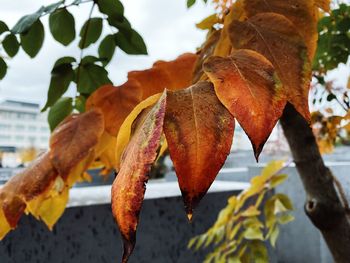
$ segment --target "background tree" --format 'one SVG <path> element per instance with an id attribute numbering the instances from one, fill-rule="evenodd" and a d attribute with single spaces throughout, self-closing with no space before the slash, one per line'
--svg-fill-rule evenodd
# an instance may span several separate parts
<path id="1" fill-rule="evenodd" d="M 85 170 L 96 162 L 102 162 L 106 169 L 117 168 L 118 174 L 112 188 L 112 209 L 124 240 L 125 247 L 123 261 L 127 261 L 134 247 L 139 213 L 142 205 L 149 169 L 167 143 L 183 195 L 186 211 L 190 220 L 194 209 L 210 186 L 224 162 L 230 150 L 235 120 L 239 122 L 252 142 L 254 152 L 257 159 L 275 124 L 280 119 L 307 195 L 305 210 L 310 219 L 321 232 L 337 262 L 347 262 L 350 257 L 348 207 L 335 188 L 334 176 L 324 164 L 315 138 L 309 124 L 311 118 L 308 107 L 308 95 L 312 70 L 311 63 L 316 52 L 318 32 L 318 17 L 324 15 L 319 8 L 328 13 L 328 2 L 323 0 L 267 1 L 215 1 L 220 13 L 200 23 L 200 27 L 209 29 L 207 40 L 197 54 L 186 54 L 171 62 L 158 61 L 150 70 L 131 72 L 126 83 L 118 87 L 111 86 L 104 66 L 111 58 L 116 45 L 129 54 L 145 53 L 146 49 L 142 39 L 123 15 L 123 6 L 118 0 L 99 0 L 95 1 L 74 1 L 68 4 L 63 1 L 39 9 L 36 13 L 24 17 L 10 30 L 2 23 L 3 47 L 9 56 L 15 56 L 20 45 L 27 54 L 34 57 L 42 46 L 44 30 L 40 20 L 43 15 L 49 14 L 50 31 L 56 40 L 66 46 L 75 38 L 74 21 L 68 10 L 69 6 L 90 3 L 93 10 L 97 5 L 103 17 L 91 17 L 92 11 L 80 32 L 79 46 L 82 50 L 99 39 L 104 23 L 119 31 L 109 35 L 100 44 L 98 57 L 81 55 L 79 61 L 71 57 L 65 57 L 57 60 L 53 69 L 46 108 L 50 108 L 49 117 L 50 126 L 53 131 L 50 141 L 50 150 L 41 156 L 21 174 L 9 181 L 0 191 L 0 238 L 16 225 L 21 215 L 26 211 L 41 219 L 51 228 L 62 213 L 68 198 L 68 190 L 76 181 L 86 179 Z M 328 53 L 327 48 L 338 50 L 339 43 L 343 43 L 340 62 L 344 62 L 345 53 L 349 51 L 346 45 L 349 37 L 347 23 L 349 13 L 342 4 L 339 9 L 341 19 L 334 13 L 335 21 L 326 17 L 322 19 L 319 46 L 314 65 L 316 78 L 321 82 L 326 70 L 336 67 L 333 59 L 333 53 Z M 76 83 L 78 93 L 75 98 L 61 98 L 72 80 Z M 0 59 L 1 78 L 5 75 L 7 67 L 5 61 Z M 191 6 L 196 1 L 188 1 L 186 5 Z M 71 114 L 74 109 L 82 114 Z M 333 27 L 339 22 L 341 29 Z M 67 31 L 58 30 L 64 27 Z"/>

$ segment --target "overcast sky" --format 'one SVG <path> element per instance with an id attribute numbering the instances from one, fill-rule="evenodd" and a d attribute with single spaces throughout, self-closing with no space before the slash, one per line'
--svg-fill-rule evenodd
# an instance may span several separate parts
<path id="1" fill-rule="evenodd" d="M 213 13 L 213 7 L 205 6 L 200 0 L 195 6 L 188 10 L 186 6 L 186 0 L 124 0 L 125 14 L 133 26 L 143 37 L 148 48 L 149 56 L 133 56 L 125 55 L 121 50 L 117 50 L 111 63 L 108 67 L 110 79 L 116 84 L 124 83 L 128 70 L 145 69 L 151 66 L 154 61 L 161 59 L 170 60 L 185 52 L 193 52 L 205 40 L 205 32 L 196 29 L 195 23 Z M 53 40 L 48 30 L 43 47 L 35 59 L 31 59 L 22 51 L 13 59 L 7 61 L 9 66 L 8 73 L 4 80 L 0 81 L 0 98 L 14 98 L 45 103 L 50 77 L 50 71 L 57 58 L 64 56 L 73 56 L 78 58 L 80 54 L 77 44 L 78 40 L 65 47 Z M 58 1 L 38 0 L 1 0 L 0 19 L 6 22 L 10 28 L 24 15 L 34 12 L 42 5 L 46 5 Z M 75 15 L 77 36 L 81 26 L 87 18 L 92 3 L 87 3 L 78 7 L 72 7 L 68 9 Z M 84 55 L 97 55 L 97 49 L 96 45 L 88 49 Z M 47 29 L 47 16 L 41 19 Z M 110 33 L 106 30 L 105 34 Z"/>

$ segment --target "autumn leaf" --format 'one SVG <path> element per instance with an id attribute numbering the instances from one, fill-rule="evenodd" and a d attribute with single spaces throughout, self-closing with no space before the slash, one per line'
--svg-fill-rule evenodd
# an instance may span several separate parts
<path id="1" fill-rule="evenodd" d="M 203 62 L 209 57 L 213 55 L 216 46 L 220 38 L 221 34 L 221 30 L 216 30 L 218 31 L 211 32 L 206 41 L 202 46 L 199 51 L 198 54 L 199 55 L 194 69 L 193 76 L 193 83 L 195 83 L 199 81 L 202 77 L 204 73 L 203 70 Z"/>
<path id="2" fill-rule="evenodd" d="M 239 21 L 233 21 L 229 29 L 231 41 L 233 45 L 236 49 L 251 49 L 265 56 L 273 65 L 276 70 L 277 74 L 283 85 L 284 90 L 288 100 L 306 120 L 310 120 L 310 116 L 308 104 L 308 97 L 311 75 L 311 69 L 307 54 L 307 49 L 302 38 L 293 24 L 288 19 L 281 15 L 273 13 L 260 13 L 243 22 Z"/>
<path id="3" fill-rule="evenodd" d="M 231 148 L 234 129 L 234 119 L 228 111 L 220 102 L 215 94 L 213 86 L 210 82 L 200 82 L 187 89 L 168 93 L 167 106 L 164 124 L 164 131 L 168 145 L 170 154 L 179 182 L 185 204 L 186 212 L 190 218 L 192 215 L 192 211 L 196 206 L 207 191 L 224 163 Z"/>
<path id="4" fill-rule="evenodd" d="M 219 39 L 214 51 L 214 55 L 216 56 L 220 56 L 225 57 L 229 55 L 231 51 L 232 47 L 229 34 L 229 25 L 233 22 L 231 21 L 240 20 L 244 20 L 246 16 L 245 17 L 245 12 L 243 6 L 243 0 L 237 0 L 232 6 L 228 15 L 225 16 L 223 29 L 221 31 L 220 39 Z"/>
<path id="5" fill-rule="evenodd" d="M 309 60 L 312 61 L 317 47 L 318 33 L 317 27 L 318 19 L 318 8 L 315 4 L 316 0 L 286 0 L 282 1 L 278 0 L 268 0 L 264 1 L 258 0 L 244 0 L 244 8 L 246 13 L 248 17 L 253 17 L 253 16 L 261 13 L 270 12 L 282 15 L 288 19 L 294 24 L 295 28 L 303 38 L 305 42 L 308 49 L 309 55 Z"/>
<path id="6" fill-rule="evenodd" d="M 169 62 L 161 61 L 155 62 L 152 68 L 150 69 L 139 71 L 133 71 L 129 72 L 128 76 L 128 80 L 132 79 L 137 81 L 141 84 L 143 93 L 142 98 L 145 99 L 151 96 L 162 92 L 165 88 L 169 90 L 176 90 L 183 89 L 189 86 L 192 82 L 192 75 L 197 57 L 196 55 L 190 53 L 186 53 L 176 58 L 178 59 Z"/>
<path id="7" fill-rule="evenodd" d="M 253 51 L 241 49 L 243 50 L 234 51 L 231 56 L 227 58 L 217 57 L 210 57 L 203 65 L 205 71 L 214 85 L 216 93 L 219 99 L 238 121 L 251 140 L 254 150 L 257 159 L 265 143 L 283 112 L 286 102 L 286 98 L 283 91 L 272 64 L 263 56 Z"/>
<path id="8" fill-rule="evenodd" d="M 104 121 L 102 113 L 100 110 L 94 109 L 79 115 L 78 114 L 74 114 L 66 118 L 54 131 L 50 139 L 50 157 L 53 165 L 63 179 L 66 180 L 72 169 L 80 162 L 89 155 L 90 151 L 96 146 L 104 130 Z"/>
<path id="9" fill-rule="evenodd" d="M 136 239 L 136 232 L 138 220 L 144 197 L 145 189 L 145 185 L 148 180 L 148 175 L 151 166 L 156 158 L 160 140 L 163 130 L 163 122 L 165 113 L 166 101 L 166 90 L 158 102 L 147 115 L 144 121 L 139 123 L 134 132 L 130 142 L 124 152 L 121 163 L 121 167 L 112 187 L 112 211 L 122 235 L 124 243 L 123 263 L 127 261 L 134 248 Z"/>
<path id="10" fill-rule="evenodd" d="M 159 61 L 155 63 L 151 69 L 140 71 L 133 71 L 129 73 L 127 82 L 120 86 L 116 87 L 109 85 L 103 86 L 98 89 L 91 95 L 87 101 L 86 106 L 87 110 L 94 108 L 99 108 L 103 113 L 105 121 L 105 129 L 113 136 L 117 136 L 120 128 L 125 119 L 137 104 L 151 96 L 160 93 L 162 93 L 165 88 L 172 90 L 180 89 L 188 87 L 191 83 L 192 79 L 192 75 L 197 56 L 194 54 L 186 53 L 171 61 Z"/>
<path id="11" fill-rule="evenodd" d="M 10 229 L 7 227 L 15 228 L 26 207 L 26 203 L 30 201 L 46 191 L 53 183 L 57 176 L 57 172 L 54 169 L 50 161 L 49 154 L 45 153 L 35 160 L 27 169 L 13 177 L 0 189 L 0 205 L 1 203 L 0 211 L 0 228 L 3 228 L 3 233 L 0 237 L 0 240 Z M 2 218 L 1 214 L 3 214 L 6 219 Z"/>
<path id="12" fill-rule="evenodd" d="M 139 115 L 147 108 L 152 106 L 157 103 L 162 95 L 161 93 L 152 96 L 143 101 L 137 105 L 124 121 L 118 134 L 117 139 L 115 155 L 115 166 L 117 170 L 119 170 L 121 161 L 122 155 L 129 142 L 132 135 L 132 131 L 134 124 L 135 120 L 140 117 Z"/>
<path id="13" fill-rule="evenodd" d="M 330 2 L 332 1 L 328 0 L 315 0 L 315 2 L 316 6 L 322 9 L 326 12 L 329 12 L 330 10 Z"/>
<path id="14" fill-rule="evenodd" d="M 113 136 L 117 136 L 120 127 L 124 120 L 136 105 L 141 101 L 142 93 L 140 85 L 136 80 L 130 80 L 119 87 L 115 87 L 111 85 L 106 85 L 101 87 L 94 92 L 88 99 L 86 103 L 86 110 L 96 108 L 100 109 L 103 113 L 105 121 L 105 129 Z"/>

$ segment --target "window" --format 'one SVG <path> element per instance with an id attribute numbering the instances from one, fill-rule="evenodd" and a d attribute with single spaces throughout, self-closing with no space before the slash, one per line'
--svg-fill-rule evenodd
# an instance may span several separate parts
<path id="1" fill-rule="evenodd" d="M 7 124 L 0 124 L 0 130 L 9 130 L 11 127 L 11 125 Z"/>
<path id="2" fill-rule="evenodd" d="M 24 136 L 16 136 L 15 139 L 17 141 L 24 141 Z"/>
<path id="3" fill-rule="evenodd" d="M 11 136 L 9 135 L 0 135 L 0 140 L 10 140 L 11 138 Z"/>
<path id="4" fill-rule="evenodd" d="M 36 131 L 37 128 L 34 126 L 29 126 L 28 129 L 30 131 Z"/>
<path id="5" fill-rule="evenodd" d="M 19 131 L 24 131 L 25 130 L 25 126 L 23 125 L 17 125 L 16 124 L 15 129 Z"/>

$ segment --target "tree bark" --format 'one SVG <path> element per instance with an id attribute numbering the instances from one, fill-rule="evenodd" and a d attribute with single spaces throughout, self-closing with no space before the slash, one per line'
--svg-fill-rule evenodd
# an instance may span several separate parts
<path id="1" fill-rule="evenodd" d="M 305 119 L 288 103 L 281 119 L 281 123 L 286 137 L 291 149 L 292 154 L 306 193 L 305 211 L 311 221 L 321 232 L 333 256 L 335 262 L 341 263 L 350 262 L 350 224 L 346 209 L 339 196 L 335 187 L 332 173 L 325 165 L 319 151 L 315 138 L 309 125 Z"/>

